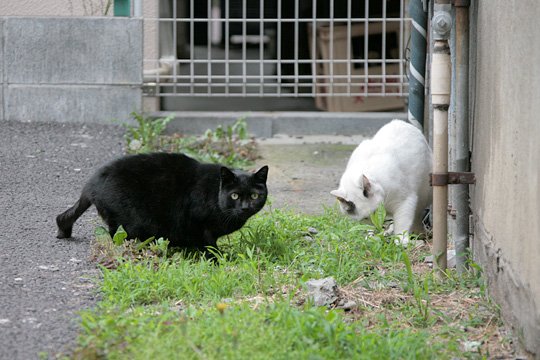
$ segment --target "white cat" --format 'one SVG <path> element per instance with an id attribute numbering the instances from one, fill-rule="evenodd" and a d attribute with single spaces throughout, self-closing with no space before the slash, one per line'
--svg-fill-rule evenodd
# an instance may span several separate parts
<path id="1" fill-rule="evenodd" d="M 429 182 L 429 174 L 432 168 L 432 152 L 421 131 L 409 123 L 399 120 L 394 120 L 381 128 L 372 139 L 363 141 L 353 152 L 348 162 L 346 169 L 341 178 L 339 188 L 330 192 L 339 200 L 342 212 L 355 218 L 362 219 L 368 217 L 382 203 L 385 207 L 387 213 L 393 215 L 394 227 L 394 233 L 398 235 L 401 243 L 405 245 L 409 242 L 408 231 L 423 232 L 422 215 L 425 208 L 431 203 L 432 191 Z"/>

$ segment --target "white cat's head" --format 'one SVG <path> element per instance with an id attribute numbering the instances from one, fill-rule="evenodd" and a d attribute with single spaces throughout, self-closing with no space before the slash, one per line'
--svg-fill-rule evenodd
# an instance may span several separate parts
<path id="1" fill-rule="evenodd" d="M 367 217 L 376 210 L 380 203 L 382 203 L 384 199 L 384 193 L 382 187 L 374 181 L 370 181 L 365 175 L 361 175 L 358 179 L 342 179 L 340 186 L 337 190 L 333 190 L 329 192 L 339 200 L 341 211 L 345 214 L 358 219 L 363 219 Z"/>

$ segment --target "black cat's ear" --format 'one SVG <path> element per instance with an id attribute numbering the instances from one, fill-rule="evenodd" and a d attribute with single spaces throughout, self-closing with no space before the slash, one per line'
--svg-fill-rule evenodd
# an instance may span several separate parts
<path id="1" fill-rule="evenodd" d="M 229 168 L 225 167 L 221 167 L 220 173 L 221 177 L 221 182 L 227 184 L 233 183 L 235 181 L 236 177 L 236 176 Z"/>
<path id="2" fill-rule="evenodd" d="M 266 183 L 267 179 L 268 171 L 268 166 L 264 166 L 261 168 L 253 175 L 257 183 Z"/>

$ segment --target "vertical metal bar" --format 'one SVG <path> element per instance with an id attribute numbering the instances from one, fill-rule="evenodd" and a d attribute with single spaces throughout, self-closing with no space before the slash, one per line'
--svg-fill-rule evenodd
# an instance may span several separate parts
<path id="1" fill-rule="evenodd" d="M 229 95 L 230 91 L 230 59 L 229 55 L 230 37 L 230 0 L 225 0 L 225 35 L 224 39 L 225 45 L 225 84 L 226 82 L 225 89 L 225 94 Z"/>
<path id="2" fill-rule="evenodd" d="M 277 60 L 276 65 L 277 63 L 277 80 L 278 84 L 277 91 L 279 97 L 281 95 L 282 73 L 281 68 L 282 64 L 281 51 L 282 27 L 281 29 L 282 19 L 282 0 L 278 0 L 277 11 L 277 20 L 278 18 L 277 25 L 277 54 L 276 56 Z"/>
<path id="3" fill-rule="evenodd" d="M 246 88 L 247 76 L 247 62 L 246 64 L 247 57 L 247 46 L 246 42 L 247 32 L 247 0 L 242 0 L 242 39 L 243 37 L 242 46 L 242 94 L 246 95 L 246 91 L 247 87 Z"/>
<path id="4" fill-rule="evenodd" d="M 369 69 L 368 65 L 369 55 L 369 24 L 368 20 L 369 16 L 369 0 L 365 0 L 364 24 L 364 81 L 364 96 L 368 96 L 369 76 Z"/>
<path id="5" fill-rule="evenodd" d="M 207 19 L 208 17 L 207 26 L 207 83 L 207 94 L 209 95 L 213 92 L 211 91 L 212 81 L 212 0 L 207 0 Z"/>
<path id="6" fill-rule="evenodd" d="M 351 91 L 352 73 L 351 64 L 353 59 L 352 46 L 352 26 L 351 22 L 352 14 L 352 6 L 351 4 L 352 0 L 347 0 L 347 38 L 346 36 L 347 51 L 347 95 L 351 97 Z"/>
<path id="7" fill-rule="evenodd" d="M 259 94 L 263 97 L 264 91 L 264 83 L 265 79 L 264 72 L 264 0 L 260 0 L 260 21 L 259 34 L 260 38 L 259 47 L 259 61 L 260 85 Z"/>
<path id="8" fill-rule="evenodd" d="M 333 84 L 335 83 L 334 76 L 334 0 L 331 0 L 330 3 L 329 20 L 330 20 L 329 24 L 330 28 L 329 30 L 330 35 L 329 42 L 329 69 L 330 69 L 329 73 L 330 77 L 329 81 L 331 85 L 330 88 L 330 94 L 334 94 L 334 88 Z"/>
<path id="9" fill-rule="evenodd" d="M 313 78 L 312 95 L 315 96 L 320 96 L 317 91 L 318 81 L 318 61 L 317 45 L 316 47 L 318 34 L 317 27 L 317 0 L 312 0 L 312 26 L 311 33 L 312 37 L 311 40 L 311 44 L 312 52 L 311 50 L 312 58 L 312 80 Z"/>
<path id="10" fill-rule="evenodd" d="M 298 96 L 299 70 L 298 64 L 299 56 L 298 48 L 299 38 L 299 0 L 295 0 L 294 7 L 295 5 L 294 12 L 294 92 L 293 92 L 295 96 Z"/>
<path id="11" fill-rule="evenodd" d="M 382 83 L 382 92 L 383 96 L 386 96 L 386 84 L 387 80 L 386 69 L 386 64 L 387 58 L 386 49 L 387 33 L 386 35 L 387 9 L 387 0 L 383 0 L 382 8 L 382 50 L 381 55 L 382 59 L 382 73 L 381 71 L 382 77 L 381 79 Z"/>
<path id="12" fill-rule="evenodd" d="M 398 46 L 399 52 L 398 56 L 399 58 L 399 95 L 402 96 L 404 92 L 404 65 L 403 61 L 404 57 L 404 15 L 404 0 L 400 0 L 400 7 L 399 30 L 399 48 Z"/>
<path id="13" fill-rule="evenodd" d="M 195 79 L 194 74 L 195 76 L 194 51 L 195 51 L 194 46 L 194 0 L 190 0 L 190 56 L 190 93 L 192 96 L 195 92 L 195 88 L 194 85 Z"/>
<path id="14" fill-rule="evenodd" d="M 172 65 L 173 67 L 173 77 L 172 81 L 174 85 L 173 86 L 173 93 L 176 94 L 178 90 L 177 87 L 177 79 L 178 73 L 177 73 L 179 65 L 178 59 L 177 40 L 177 2 L 173 1 L 172 11 L 173 11 L 172 15 L 173 21 L 173 41 L 172 48 L 174 56 L 173 59 L 174 61 Z"/>

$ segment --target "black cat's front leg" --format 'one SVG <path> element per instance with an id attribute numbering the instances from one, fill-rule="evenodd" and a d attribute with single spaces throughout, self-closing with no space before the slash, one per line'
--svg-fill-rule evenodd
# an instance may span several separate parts
<path id="1" fill-rule="evenodd" d="M 201 245 L 199 248 L 204 254 L 206 258 L 215 261 L 213 262 L 217 262 L 217 258 L 216 258 L 215 254 L 219 252 L 219 248 L 217 246 L 217 239 L 209 230 L 205 230 L 203 233 L 203 241 Z"/>

